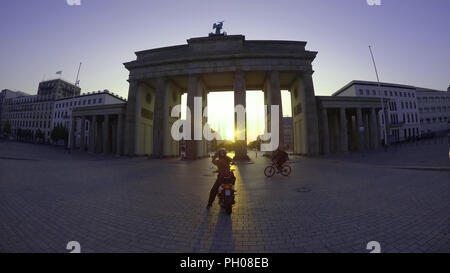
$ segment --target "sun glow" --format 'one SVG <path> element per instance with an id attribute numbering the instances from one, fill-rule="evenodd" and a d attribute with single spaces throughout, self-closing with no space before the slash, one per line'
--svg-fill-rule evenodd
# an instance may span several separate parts
<path id="1" fill-rule="evenodd" d="M 213 130 L 219 133 L 223 140 L 234 141 L 235 137 L 234 120 L 234 96 L 233 91 L 225 91 L 223 92 L 210 92 L 207 97 L 207 106 L 208 124 Z M 247 91 L 246 96 L 246 116 L 247 138 L 247 142 L 256 140 L 259 135 L 263 134 L 265 128 L 264 107 L 264 96 L 262 91 Z M 291 116 L 291 110 L 290 93 L 287 91 L 282 91 L 282 98 L 283 116 Z M 181 102 L 182 104 L 182 113 L 181 118 L 185 120 L 186 112 L 187 95 L 183 94 Z"/>

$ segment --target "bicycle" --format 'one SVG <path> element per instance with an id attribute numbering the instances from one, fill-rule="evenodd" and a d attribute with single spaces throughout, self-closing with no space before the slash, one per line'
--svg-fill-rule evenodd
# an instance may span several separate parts
<path id="1" fill-rule="evenodd" d="M 276 163 L 274 162 L 272 162 L 272 164 L 268 166 L 264 169 L 264 173 L 266 177 L 271 177 L 277 173 L 278 167 Z M 281 169 L 280 173 L 284 176 L 289 176 L 292 170 L 290 166 L 286 164 L 281 165 Z"/>

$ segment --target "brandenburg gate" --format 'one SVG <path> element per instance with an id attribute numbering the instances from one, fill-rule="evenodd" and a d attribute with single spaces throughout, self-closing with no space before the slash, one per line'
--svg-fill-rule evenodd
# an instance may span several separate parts
<path id="1" fill-rule="evenodd" d="M 171 117 L 171 109 L 176 105 L 181 104 L 181 95 L 187 92 L 187 105 L 194 114 L 194 97 L 202 97 L 202 108 L 206 107 L 208 92 L 234 90 L 234 104 L 246 107 L 246 90 L 262 90 L 264 94 L 264 101 L 268 108 L 272 105 L 279 105 L 279 131 L 270 134 L 278 134 L 281 148 L 283 139 L 281 90 L 289 90 L 291 95 L 293 122 L 294 154 L 319 155 L 319 129 L 318 112 L 312 77 L 313 72 L 312 63 L 317 53 L 305 49 L 306 42 L 296 41 L 256 40 L 246 40 L 243 35 L 211 35 L 207 37 L 187 39 L 187 44 L 136 52 L 136 60 L 123 64 L 129 71 L 129 89 L 124 132 L 124 155 L 149 155 L 157 157 L 169 157 L 178 155 L 178 142 L 171 137 L 171 127 L 177 118 Z M 207 156 L 207 140 L 186 140 L 186 158 L 193 159 Z M 241 159 L 247 158 L 246 140 L 237 141 L 236 158 Z M 267 123 L 270 124 L 270 110 L 267 114 Z M 208 120 L 203 116 L 203 125 Z M 247 128 L 234 128 L 242 131 Z"/>

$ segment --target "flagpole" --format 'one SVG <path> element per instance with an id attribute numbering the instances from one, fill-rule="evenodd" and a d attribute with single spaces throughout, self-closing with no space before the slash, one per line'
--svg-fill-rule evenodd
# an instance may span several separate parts
<path id="1" fill-rule="evenodd" d="M 80 62 L 78 70 L 76 79 L 75 84 L 77 86 L 79 86 L 79 76 L 80 70 L 82 63 L 83 62 Z M 73 97 L 75 97 L 75 88 L 74 90 Z"/>
<path id="2" fill-rule="evenodd" d="M 381 87 L 379 79 L 379 77 L 375 61 L 372 50 L 371 46 L 369 44 L 369 48 L 376 75 L 378 86 L 382 108 L 383 117 L 384 133 L 385 145 L 388 145 L 387 132 L 387 117 L 385 113 L 384 105 L 384 101 L 382 96 Z"/>

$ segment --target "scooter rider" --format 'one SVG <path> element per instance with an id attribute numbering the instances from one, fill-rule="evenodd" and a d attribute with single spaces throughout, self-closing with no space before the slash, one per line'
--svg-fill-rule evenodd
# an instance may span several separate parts
<path id="1" fill-rule="evenodd" d="M 225 149 L 221 148 L 216 152 L 212 158 L 212 163 L 217 166 L 218 170 L 218 175 L 216 180 L 213 186 L 210 191 L 209 202 L 208 200 L 207 208 L 209 209 L 212 205 L 218 192 L 218 190 L 221 184 L 221 180 L 220 177 L 221 173 L 228 172 L 230 171 L 230 165 L 234 163 L 234 162 L 231 158 L 227 156 L 227 153 Z M 234 181 L 233 182 L 234 184 L 235 179 L 234 175 L 233 177 Z"/>

